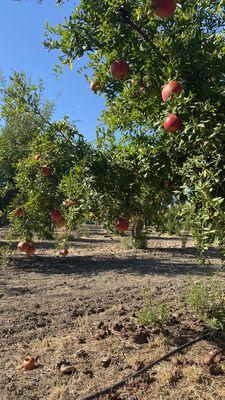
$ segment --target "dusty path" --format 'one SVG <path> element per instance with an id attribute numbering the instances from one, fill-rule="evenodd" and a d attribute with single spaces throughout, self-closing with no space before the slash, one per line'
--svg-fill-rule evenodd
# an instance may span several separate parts
<path id="1" fill-rule="evenodd" d="M 146 352 L 146 345 L 141 347 L 130 343 L 131 350 L 126 350 L 128 338 L 125 346 L 121 337 L 112 337 L 104 341 L 97 341 L 93 338 L 96 331 L 96 325 L 100 320 L 110 324 L 112 320 L 131 319 L 142 303 L 144 290 L 150 288 L 153 294 L 167 301 L 179 299 L 189 281 L 188 274 L 197 279 L 220 273 L 221 279 L 224 278 L 218 253 L 214 248 L 208 253 L 206 265 L 202 267 L 197 264 L 196 251 L 190 240 L 186 249 L 181 249 L 179 239 L 164 236 L 162 238 L 152 235 L 147 251 L 123 249 L 117 241 L 106 237 L 103 231 L 92 231 L 91 235 L 76 242 L 70 242 L 70 257 L 60 259 L 51 248 L 53 242 L 39 242 L 37 256 L 30 258 L 25 258 L 15 252 L 8 266 L 2 268 L 0 286 L 0 400 L 36 400 L 79 399 L 79 394 L 94 390 L 120 378 L 129 372 L 129 365 L 135 357 L 143 357 Z M 42 354 L 40 368 L 28 373 L 17 369 L 26 354 Z M 68 358 L 77 365 L 77 377 L 62 377 L 57 371 L 57 362 Z M 101 367 L 101 359 L 110 354 L 123 357 L 119 367 L 115 365 L 107 369 Z M 164 350 L 168 345 L 157 331 L 153 341 L 161 341 L 154 356 Z M 80 347 L 85 348 L 89 355 L 89 360 L 77 361 L 76 352 Z M 162 399 L 173 399 L 172 390 L 165 389 Z M 186 398 L 182 393 L 183 399 L 214 399 L 214 397 L 191 397 L 191 391 Z M 155 392 L 151 390 L 151 399 L 159 399 L 159 393 L 155 384 Z M 146 399 L 138 390 L 136 399 Z M 124 393 L 122 399 L 132 399 L 131 395 Z M 85 368 L 94 372 L 94 377 L 85 372 Z M 215 399 L 225 398 L 225 392 L 223 397 L 215 393 Z M 121 303 L 124 304 L 125 311 L 121 310 Z M 192 335 L 199 330 L 195 326 Z M 190 328 L 187 338 L 192 336 Z"/>

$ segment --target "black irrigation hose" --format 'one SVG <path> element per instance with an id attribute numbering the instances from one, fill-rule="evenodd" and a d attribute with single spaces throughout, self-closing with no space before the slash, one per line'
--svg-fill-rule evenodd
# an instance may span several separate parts
<path id="1" fill-rule="evenodd" d="M 211 334 L 212 333 L 207 331 L 191 341 L 186 343 L 171 351 L 165 354 L 160 358 L 152 362 L 140 370 L 134 373 L 127 376 L 127 377 L 111 386 L 108 387 L 100 391 L 82 398 L 81 400 L 92 400 L 100 398 L 102 396 L 106 395 L 123 386 L 127 384 L 128 380 L 133 379 L 139 376 L 153 367 L 163 361 L 167 359 L 176 353 L 177 353 L 191 346 L 197 342 L 202 340 L 211 335 Z"/>

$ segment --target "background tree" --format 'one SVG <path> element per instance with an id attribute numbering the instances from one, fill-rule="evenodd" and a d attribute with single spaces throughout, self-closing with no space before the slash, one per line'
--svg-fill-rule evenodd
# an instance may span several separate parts
<path id="1" fill-rule="evenodd" d="M 0 134 L 0 209 L 5 217 L 4 211 L 17 192 L 15 178 L 18 171 L 18 165 L 19 161 L 26 158 L 30 151 L 31 144 L 37 135 L 41 135 L 45 129 L 46 125 L 50 120 L 54 107 L 53 103 L 42 101 L 43 91 L 43 86 L 41 82 L 37 85 L 32 84 L 31 80 L 27 80 L 25 74 L 15 72 L 11 78 L 8 85 L 3 78 L 1 81 L 1 116 L 2 124 Z M 34 112 L 34 110 L 27 109 L 27 106 L 21 105 L 19 98 L 16 94 L 19 87 L 22 91 L 25 85 L 25 91 L 22 96 L 27 103 L 28 100 L 33 103 L 34 107 L 40 109 L 43 117 Z"/>

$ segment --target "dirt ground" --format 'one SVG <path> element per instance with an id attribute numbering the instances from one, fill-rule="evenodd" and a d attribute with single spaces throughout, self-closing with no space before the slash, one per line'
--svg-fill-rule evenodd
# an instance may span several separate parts
<path id="1" fill-rule="evenodd" d="M 197 253 L 191 238 L 183 250 L 178 238 L 166 236 L 159 237 L 154 232 L 150 236 L 147 250 L 125 249 L 118 240 L 109 238 L 103 229 L 92 228 L 89 236 L 69 241 L 69 256 L 65 258 L 59 257 L 53 241 L 38 242 L 37 254 L 30 258 L 17 253 L 16 247 L 8 262 L 3 257 L 0 279 L 0 400 L 79 400 L 118 381 L 172 349 L 194 338 L 207 327 L 197 316 L 187 311 L 182 311 L 182 298 L 189 284 L 190 274 L 194 280 L 204 279 L 217 274 L 225 283 L 225 273 L 222 269 L 218 251 L 214 248 L 208 252 L 206 266 L 199 266 L 197 262 Z M 202 341 L 155 367 L 135 380 L 129 380 L 128 384 L 111 395 L 101 398 L 119 400 L 167 400 L 176 398 L 176 400 L 225 400 L 225 352 L 223 346 L 224 340 L 219 337 Z M 143 296 L 150 288 L 154 298 L 162 299 L 166 304 L 173 304 L 174 316 L 165 328 L 150 328 L 141 326 L 136 315 L 143 302 Z M 221 354 L 220 369 L 215 369 L 204 366 L 202 361 L 207 352 L 217 349 Z M 19 367 L 27 355 L 39 356 L 36 368 L 31 371 L 25 371 Z M 61 364 L 70 366 L 69 374 L 63 374 Z M 0 240 L 4 244 L 4 234 L 2 230 Z"/>

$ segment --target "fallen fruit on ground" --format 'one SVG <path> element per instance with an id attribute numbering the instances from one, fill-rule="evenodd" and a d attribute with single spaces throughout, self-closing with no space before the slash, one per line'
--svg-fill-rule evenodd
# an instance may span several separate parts
<path id="1" fill-rule="evenodd" d="M 209 352 L 205 357 L 203 361 L 203 364 L 207 366 L 211 365 L 214 361 L 214 360 L 218 353 L 218 350 L 213 350 Z"/>
<path id="2" fill-rule="evenodd" d="M 183 88 L 181 84 L 179 82 L 175 81 L 171 81 L 163 87 L 162 92 L 162 98 L 165 103 L 169 98 L 173 98 L 175 95 L 179 95 L 182 92 Z"/>
<path id="3" fill-rule="evenodd" d="M 182 119 L 175 114 L 170 114 L 165 120 L 163 125 L 166 130 L 170 132 L 176 132 L 181 130 L 183 126 Z"/>
<path id="4" fill-rule="evenodd" d="M 129 77 L 129 65 L 125 62 L 122 60 L 117 60 L 113 62 L 110 67 L 110 72 L 113 78 L 117 80 L 121 81 Z"/>
<path id="5" fill-rule="evenodd" d="M 64 256 L 64 257 L 68 255 L 68 249 L 64 248 L 60 250 L 59 254 L 62 256 Z"/>
<path id="6" fill-rule="evenodd" d="M 27 370 L 31 370 L 35 368 L 37 359 L 37 357 L 27 356 L 29 357 L 26 357 L 21 366 L 21 369 Z"/>
<path id="7" fill-rule="evenodd" d="M 129 227 L 129 223 L 126 219 L 122 218 L 119 218 L 116 222 L 116 226 L 117 230 L 121 233 L 123 233 L 127 231 Z"/>
<path id="8" fill-rule="evenodd" d="M 28 248 L 27 246 L 26 254 L 30 256 L 34 254 L 36 250 L 36 246 L 32 243 L 28 243 Z"/>
<path id="9" fill-rule="evenodd" d="M 26 253 L 28 249 L 29 245 L 30 244 L 25 241 L 22 241 L 18 243 L 18 249 L 20 252 L 24 252 Z"/>

